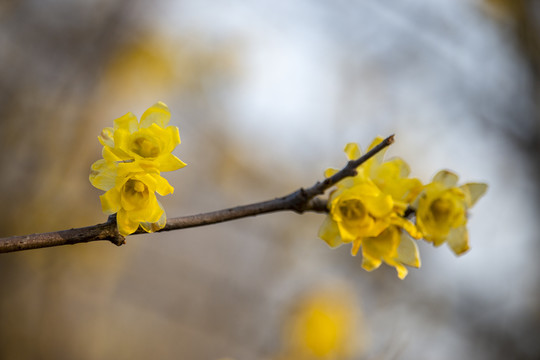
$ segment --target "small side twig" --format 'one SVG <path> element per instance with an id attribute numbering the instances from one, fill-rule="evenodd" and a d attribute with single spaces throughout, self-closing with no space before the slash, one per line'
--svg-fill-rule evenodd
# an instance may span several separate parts
<path id="1" fill-rule="evenodd" d="M 395 136 L 391 135 L 358 159 L 349 161 L 345 167 L 332 176 L 321 181 L 306 189 L 301 188 L 285 196 L 271 200 L 200 214 L 173 218 L 168 219 L 165 227 L 158 232 L 168 231 L 219 223 L 236 219 L 268 213 L 287 210 L 302 213 L 308 211 L 322 213 L 327 212 L 326 201 L 317 197 L 343 179 L 347 177 L 356 175 L 356 168 L 394 141 Z M 125 243 L 125 238 L 118 233 L 115 216 L 110 216 L 107 222 L 91 226 L 53 232 L 0 238 L 0 253 L 4 253 L 25 250 L 107 240 L 119 246 Z M 135 234 L 146 233 L 140 228 Z"/>

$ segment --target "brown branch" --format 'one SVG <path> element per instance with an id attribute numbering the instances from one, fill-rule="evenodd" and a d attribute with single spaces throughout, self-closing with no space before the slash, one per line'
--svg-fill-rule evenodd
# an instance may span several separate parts
<path id="1" fill-rule="evenodd" d="M 357 160 L 350 160 L 345 167 L 332 176 L 306 189 L 301 188 L 285 196 L 271 200 L 200 214 L 168 219 L 164 228 L 158 231 L 168 231 L 214 224 L 255 215 L 287 210 L 302 213 L 308 211 L 323 213 L 327 211 L 326 201 L 315 197 L 322 194 L 328 189 L 344 178 L 356 175 L 356 168 L 380 151 L 394 142 L 393 134 Z M 125 243 L 125 238 L 118 233 L 115 216 L 110 216 L 107 222 L 91 226 L 60 231 L 55 232 L 0 238 L 0 253 L 4 253 L 25 250 L 106 240 L 119 246 Z M 146 233 L 140 228 L 135 234 Z"/>
<path id="2" fill-rule="evenodd" d="M 0 253 L 10 252 L 40 248 L 51 247 L 63 245 L 70 245 L 94 241 L 107 240 L 119 246 L 126 242 L 124 237 L 119 234 L 117 229 L 115 216 L 111 216 L 107 222 L 91 226 L 53 232 L 27 235 L 21 236 L 14 236 L 0 239 Z"/>

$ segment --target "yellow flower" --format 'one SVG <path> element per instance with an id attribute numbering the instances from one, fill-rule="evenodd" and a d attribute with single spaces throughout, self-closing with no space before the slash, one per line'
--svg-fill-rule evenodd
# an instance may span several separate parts
<path id="1" fill-rule="evenodd" d="M 383 261 L 389 265 L 395 267 L 398 272 L 398 276 L 402 279 L 407 275 L 407 270 L 404 265 L 419 267 L 420 261 L 417 247 L 414 241 L 401 230 L 403 229 L 417 239 L 422 237 L 413 224 L 395 213 L 391 196 L 383 194 L 370 180 L 360 178 L 353 181 L 352 187 L 335 191 L 330 197 L 329 212 L 319 231 L 319 237 L 326 241 L 329 246 L 336 247 L 344 243 L 352 242 L 353 246 L 351 251 L 353 256 L 357 254 L 358 250 L 362 247 L 363 260 L 362 264 L 363 268 L 369 271 L 378 268 Z"/>
<path id="2" fill-rule="evenodd" d="M 340 182 L 337 189 L 330 196 L 328 205 L 329 213 L 319 231 L 319 236 L 328 243 L 331 247 L 335 247 L 345 243 L 349 243 L 359 238 L 377 236 L 392 223 L 393 202 L 391 196 L 383 194 L 370 180 L 362 177 L 347 178 Z"/>
<path id="3" fill-rule="evenodd" d="M 474 205 L 479 198 L 487 191 L 487 185 L 482 183 L 470 183 L 457 187 L 457 183 L 458 179 L 457 175 L 449 171 L 443 170 L 436 174 L 432 182 L 426 186 L 415 203 L 417 225 L 426 240 L 432 242 L 435 246 L 439 246 L 446 241 L 452 250 L 458 255 L 463 253 L 469 249 L 468 234 L 466 227 L 467 219 L 467 210 Z"/>
<path id="4" fill-rule="evenodd" d="M 386 152 L 387 148 L 385 148 L 360 166 L 358 170 L 371 179 L 383 193 L 391 195 L 397 208 L 402 215 L 409 203 L 415 199 L 422 189 L 422 184 L 418 178 L 409 178 L 410 170 L 409 166 L 403 159 L 396 157 L 384 161 L 384 156 Z M 349 160 L 358 159 L 362 154 L 360 148 L 357 143 L 348 143 L 345 148 L 345 151 Z M 368 151 L 384 140 L 380 136 L 375 138 L 369 147 Z"/>
<path id="5" fill-rule="evenodd" d="M 180 143 L 178 127 L 172 126 L 166 127 L 170 118 L 169 108 L 162 102 L 158 102 L 144 112 L 139 123 L 133 114 L 129 113 L 119 118 L 114 121 L 114 128 L 109 127 L 104 129 L 98 138 L 103 147 L 103 158 L 108 161 L 138 161 L 149 164 L 150 163 L 160 171 L 174 171 L 187 165 L 170 152 Z"/>
<path id="6" fill-rule="evenodd" d="M 119 233 L 124 236 L 131 234 L 136 231 L 139 225 L 147 232 L 157 231 L 165 226 L 166 216 L 162 206 L 156 198 L 155 191 L 163 196 L 171 193 L 175 190 L 164 178 L 159 175 L 159 171 L 155 168 L 141 166 L 139 162 L 122 163 L 111 162 L 102 159 L 93 164 L 90 179 L 91 183 L 97 188 L 106 191 L 100 198 L 103 212 L 110 214 L 117 213 L 117 221 Z"/>
<path id="7" fill-rule="evenodd" d="M 160 171 L 173 171 L 186 165 L 170 152 L 180 143 L 178 127 L 172 126 L 167 127 L 170 117 L 170 112 L 164 103 L 158 102 L 144 112 L 139 123 L 134 115 L 129 113 L 115 120 L 113 128 L 105 128 L 98 138 L 103 147 L 103 159 L 97 161 L 91 166 L 90 182 L 96 187 L 107 192 L 100 197 L 103 211 L 107 214 L 117 213 L 117 222 L 119 231 L 124 237 L 136 231 L 140 225 L 147 232 L 157 231 L 166 225 L 166 216 L 163 208 L 156 197 L 155 192 L 163 196 L 173 192 L 173 187 L 160 175 Z"/>
<path id="8" fill-rule="evenodd" d="M 404 278 L 408 272 L 404 265 L 419 267 L 420 261 L 416 245 L 410 236 L 419 240 L 422 236 L 413 223 L 402 216 L 411 200 L 422 190 L 420 180 L 407 178 L 410 172 L 407 164 L 399 158 L 383 161 L 384 153 L 379 153 L 358 168 L 356 176 L 342 180 L 337 185 L 337 189 L 330 194 L 328 205 L 329 213 L 319 231 L 319 237 L 326 241 L 329 246 L 336 247 L 344 243 L 353 243 L 352 254 L 356 255 L 362 246 L 363 266 L 368 271 L 378 268 L 382 262 L 395 267 L 400 278 Z M 344 148 L 349 160 L 360 158 L 362 152 L 356 143 L 350 143 Z M 338 170 L 328 169 L 325 174 L 328 178 Z M 370 149 L 378 144 L 383 138 L 375 138 Z"/>
<path id="9" fill-rule="evenodd" d="M 356 255 L 361 245 L 362 248 L 362 266 L 365 270 L 370 271 L 378 268 L 383 261 L 387 264 L 396 268 L 399 278 L 404 279 L 408 272 L 407 268 L 403 265 L 413 266 L 418 268 L 421 264 L 418 249 L 414 240 L 410 237 L 399 227 L 395 225 L 392 225 L 387 228 L 377 237 L 370 237 L 358 239 L 353 243 L 352 254 Z"/>

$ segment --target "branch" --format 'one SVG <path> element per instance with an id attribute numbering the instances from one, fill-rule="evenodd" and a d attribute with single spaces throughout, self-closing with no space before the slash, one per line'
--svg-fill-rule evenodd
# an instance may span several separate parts
<path id="1" fill-rule="evenodd" d="M 344 168 L 332 176 L 306 189 L 301 188 L 285 196 L 271 200 L 200 214 L 168 219 L 166 225 L 158 232 L 175 230 L 219 223 L 236 219 L 268 213 L 289 210 L 300 214 L 307 211 L 322 213 L 327 212 L 326 200 L 316 198 L 345 177 L 356 176 L 356 168 L 394 141 L 395 136 L 391 135 L 358 159 L 349 161 Z M 91 226 L 54 232 L 0 238 L 0 253 L 4 253 L 25 250 L 98 241 L 109 241 L 119 246 L 125 243 L 125 238 L 118 233 L 115 215 L 109 217 L 107 222 Z M 141 228 L 133 234 L 145 233 Z"/>

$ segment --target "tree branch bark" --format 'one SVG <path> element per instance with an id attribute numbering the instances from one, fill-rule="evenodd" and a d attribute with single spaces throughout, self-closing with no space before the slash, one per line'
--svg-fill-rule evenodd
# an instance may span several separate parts
<path id="1" fill-rule="evenodd" d="M 236 219 L 268 213 L 287 210 L 302 213 L 308 211 L 323 213 L 327 211 L 326 200 L 315 198 L 344 178 L 356 175 L 356 168 L 380 151 L 394 142 L 394 136 L 391 135 L 358 159 L 349 161 L 345 167 L 332 176 L 306 189 L 301 188 L 285 196 L 271 200 L 200 214 L 168 219 L 165 227 L 157 232 L 176 230 L 219 223 Z M 98 241 L 109 241 L 119 246 L 125 243 L 125 238 L 118 233 L 115 216 L 110 216 L 107 222 L 91 226 L 53 232 L 0 238 L 0 253 L 12 252 L 33 249 Z M 134 234 L 147 233 L 139 228 Z"/>

